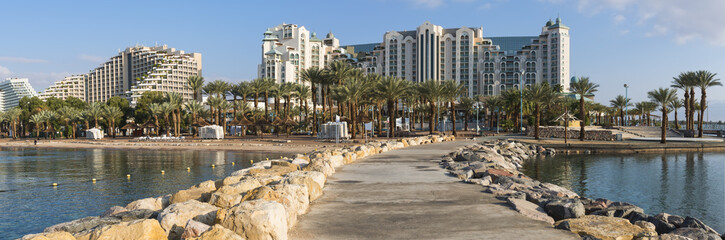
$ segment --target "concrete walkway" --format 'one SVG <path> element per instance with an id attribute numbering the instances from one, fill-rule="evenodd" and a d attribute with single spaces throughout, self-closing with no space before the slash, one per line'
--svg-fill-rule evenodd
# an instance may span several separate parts
<path id="1" fill-rule="evenodd" d="M 391 151 L 366 158 L 356 163 L 344 166 L 328 179 L 323 196 L 312 204 L 309 213 L 301 216 L 297 225 L 289 233 L 290 239 L 500 239 L 581 239 L 569 231 L 556 230 L 544 223 L 523 217 L 490 194 L 482 193 L 482 186 L 462 183 L 456 178 L 447 176 L 438 164 L 442 156 L 461 146 L 472 144 L 466 141 L 450 142 L 417 146 Z"/>

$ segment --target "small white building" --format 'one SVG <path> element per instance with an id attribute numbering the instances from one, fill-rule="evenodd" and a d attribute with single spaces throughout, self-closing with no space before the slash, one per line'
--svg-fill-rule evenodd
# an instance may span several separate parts
<path id="1" fill-rule="evenodd" d="M 103 131 L 97 128 L 92 128 L 87 130 L 86 130 L 85 134 L 87 139 L 95 139 L 93 140 L 99 139 L 103 139 L 104 135 Z"/>

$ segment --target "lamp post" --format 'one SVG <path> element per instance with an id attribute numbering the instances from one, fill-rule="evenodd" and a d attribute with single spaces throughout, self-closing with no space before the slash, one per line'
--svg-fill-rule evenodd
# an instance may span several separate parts
<path id="1" fill-rule="evenodd" d="M 479 132 L 480 124 L 479 120 L 480 122 L 479 115 L 480 109 L 480 105 L 478 101 L 476 101 L 476 114 L 477 112 L 476 117 L 477 119 L 476 123 L 477 121 L 476 131 L 476 135 L 477 135 L 481 134 Z"/>
<path id="2" fill-rule="evenodd" d="M 522 69 L 520 71 L 521 74 L 520 77 L 520 118 L 519 127 L 522 132 L 523 132 L 524 128 L 523 127 L 523 89 L 524 85 L 523 80 L 523 76 L 526 70 Z"/>
<path id="3" fill-rule="evenodd" d="M 628 118 L 627 114 L 628 108 L 628 84 L 624 84 L 625 92 L 625 114 L 624 112 L 625 117 L 624 122 L 624 126 L 628 126 Z"/>

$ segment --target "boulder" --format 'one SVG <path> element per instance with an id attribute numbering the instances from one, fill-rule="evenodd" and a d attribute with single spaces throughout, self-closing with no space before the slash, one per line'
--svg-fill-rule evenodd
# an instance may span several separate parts
<path id="1" fill-rule="evenodd" d="M 554 219 L 547 215 L 543 209 L 537 205 L 522 199 L 509 198 L 507 201 L 509 205 L 510 205 L 517 211 L 526 217 L 536 220 L 542 221 L 550 224 L 554 224 Z"/>
<path id="2" fill-rule="evenodd" d="M 129 210 L 148 209 L 154 211 L 159 211 L 168 206 L 171 195 L 167 195 L 162 197 L 154 198 L 146 198 L 137 200 L 132 202 L 128 204 L 125 208 Z"/>
<path id="3" fill-rule="evenodd" d="M 298 184 L 305 185 L 308 191 L 309 201 L 311 202 L 317 199 L 323 194 L 322 190 L 322 186 L 325 186 L 319 184 L 320 180 L 322 179 L 320 175 L 313 172 L 311 173 L 299 173 L 289 174 L 280 182 L 284 184 Z"/>
<path id="4" fill-rule="evenodd" d="M 649 232 L 650 233 L 654 233 L 650 235 L 654 236 L 657 235 L 655 226 L 651 223 L 643 220 L 638 220 L 640 221 L 637 221 L 633 224 L 635 225 Z"/>
<path id="5" fill-rule="evenodd" d="M 250 169 L 248 173 L 254 175 L 254 174 L 265 175 L 272 175 L 281 176 L 291 172 L 299 170 L 299 166 L 285 161 L 271 161 L 269 168 Z"/>
<path id="6" fill-rule="evenodd" d="M 588 237 L 591 239 L 608 239 L 617 240 L 634 239 L 640 237 L 644 237 L 647 235 L 647 231 L 630 223 L 626 220 L 621 218 L 599 216 L 593 215 L 587 215 L 580 218 L 568 219 L 558 221 L 554 224 L 556 229 L 561 229 L 568 230 L 577 234 L 583 238 Z"/>
<path id="7" fill-rule="evenodd" d="M 317 160 L 313 161 L 304 168 L 303 170 L 308 171 L 315 171 L 323 173 L 326 176 L 330 176 L 335 173 L 335 169 L 331 165 L 329 161 L 320 160 Z"/>
<path id="8" fill-rule="evenodd" d="M 712 228 L 705 224 L 701 221 L 698 219 L 693 217 L 687 216 L 681 225 L 682 228 L 698 228 L 710 233 L 719 234 L 719 233 Z"/>
<path id="9" fill-rule="evenodd" d="M 271 188 L 267 186 L 261 186 L 252 190 L 251 190 L 244 195 L 241 201 L 243 202 L 246 201 L 256 200 L 261 199 L 273 201 L 277 201 L 279 197 L 277 193 Z"/>
<path id="10" fill-rule="evenodd" d="M 297 172 L 292 172 L 285 175 L 285 178 L 295 178 L 299 177 L 306 178 L 310 178 L 315 182 L 322 188 L 324 188 L 326 181 L 326 177 L 323 173 L 315 171 L 295 171 Z"/>
<path id="11" fill-rule="evenodd" d="M 112 217 L 87 217 L 68 222 L 57 224 L 46 228 L 43 232 L 57 232 L 62 231 L 70 233 L 76 236 L 82 235 L 87 233 L 91 230 L 98 227 L 120 223 L 121 221 L 120 219 Z"/>
<path id="12" fill-rule="evenodd" d="M 100 217 L 106 217 L 119 213 L 124 212 L 129 210 L 124 207 L 118 206 L 113 206 L 100 215 Z"/>
<path id="13" fill-rule="evenodd" d="M 234 232 L 230 230 L 225 228 L 218 224 L 216 224 L 207 231 L 203 233 L 198 237 L 194 238 L 189 238 L 189 240 L 244 240 L 244 238 Z"/>
<path id="14" fill-rule="evenodd" d="M 244 176 L 242 175 L 236 175 L 238 176 L 233 175 L 227 177 L 222 180 L 222 185 L 225 186 L 234 184 L 240 181 Z"/>
<path id="15" fill-rule="evenodd" d="M 90 235 L 88 239 L 93 240 L 119 239 L 138 240 L 167 240 L 167 234 L 157 220 L 151 219 L 143 219 L 127 222 L 123 222 L 119 224 L 106 226 L 95 229 Z"/>
<path id="16" fill-rule="evenodd" d="M 208 201 L 210 197 L 212 192 L 216 190 L 216 183 L 210 180 L 201 183 L 189 189 L 185 190 L 181 190 L 171 196 L 169 200 L 170 204 L 172 204 L 189 201 L 190 200 L 195 200 L 204 202 Z"/>
<path id="17" fill-rule="evenodd" d="M 218 208 L 207 203 L 203 203 L 195 200 L 190 200 L 186 202 L 172 204 L 161 212 L 158 217 L 159 222 L 171 239 L 178 238 L 183 233 L 184 229 L 183 229 L 187 222 L 192 219 L 208 225 L 214 224 L 214 221 Z"/>
<path id="18" fill-rule="evenodd" d="M 699 228 L 693 228 L 686 227 L 682 228 L 679 228 L 669 233 L 671 234 L 686 237 L 693 239 L 700 240 L 721 240 L 720 236 L 718 234 L 706 231 L 706 230 Z"/>
<path id="19" fill-rule="evenodd" d="M 585 212 L 583 204 L 577 199 L 561 199 L 548 202 L 545 206 L 546 211 L 553 219 L 558 221 L 563 219 L 574 218 L 578 218 L 584 216 Z"/>
<path id="20" fill-rule="evenodd" d="M 307 159 L 299 158 L 295 158 L 292 162 L 292 164 L 298 165 L 300 168 L 301 169 L 305 167 L 309 164 L 309 160 Z"/>
<path id="21" fill-rule="evenodd" d="M 259 200 L 250 201 L 244 202 L 230 209 L 220 210 L 216 217 L 216 221 L 224 227 L 233 231 L 249 240 L 270 239 L 287 239 L 288 225 L 286 221 L 286 213 L 283 205 L 275 201 Z"/>
<path id="22" fill-rule="evenodd" d="M 631 223 L 634 223 L 641 220 L 650 222 L 649 221 L 650 216 L 644 213 L 638 212 L 631 212 L 627 218 Z"/>
<path id="23" fill-rule="evenodd" d="M 541 183 L 540 186 L 545 189 L 552 195 L 559 197 L 568 198 L 579 198 L 579 195 L 572 191 L 554 184 L 548 183 Z"/>
<path id="24" fill-rule="evenodd" d="M 676 229 L 674 225 L 662 220 L 657 218 L 653 216 L 651 216 L 645 221 L 647 221 L 654 224 L 652 225 L 655 225 L 656 231 L 660 234 L 668 233 Z"/>
<path id="25" fill-rule="evenodd" d="M 283 205 L 285 209 L 287 216 L 287 222 L 290 229 L 297 223 L 297 216 L 305 213 L 309 207 L 309 192 L 306 185 L 294 184 L 280 184 L 276 185 L 272 185 L 272 189 L 277 193 L 278 197 L 277 201 Z"/>
<path id="26" fill-rule="evenodd" d="M 71 234 L 67 232 L 60 231 L 58 232 L 50 232 L 35 234 L 27 235 L 21 238 L 21 240 L 76 240 L 76 238 Z"/>
<path id="27" fill-rule="evenodd" d="M 214 193 L 213 193 L 210 199 L 209 203 L 217 207 L 222 208 L 229 208 L 241 202 L 243 198 L 241 194 L 228 194 L 216 192 Z"/>
<path id="28" fill-rule="evenodd" d="M 248 192 L 248 191 L 263 185 L 260 181 L 255 178 L 244 178 L 238 182 L 233 184 L 220 187 L 214 194 L 222 194 L 237 195 Z"/>
<path id="29" fill-rule="evenodd" d="M 208 225 L 197 221 L 191 220 L 189 220 L 185 226 L 184 231 L 181 236 L 181 239 L 189 239 L 198 237 L 203 233 L 207 231 L 212 227 Z"/>
<path id="30" fill-rule="evenodd" d="M 500 177 L 502 176 L 506 176 L 509 177 L 514 176 L 514 174 L 506 170 L 494 169 L 487 169 L 484 174 L 484 176 L 490 176 L 494 182 Z"/>
<path id="31" fill-rule="evenodd" d="M 137 210 L 126 211 L 118 213 L 111 215 L 111 216 L 119 219 L 124 222 L 129 221 L 143 219 L 149 219 L 156 218 L 159 214 L 155 211 L 154 211 L 147 209 L 139 209 Z"/>
<path id="32" fill-rule="evenodd" d="M 644 210 L 636 206 L 631 205 L 629 206 L 611 206 L 605 209 L 593 212 L 592 215 L 596 215 L 612 217 L 628 218 L 631 213 L 634 212 L 644 213 Z"/>

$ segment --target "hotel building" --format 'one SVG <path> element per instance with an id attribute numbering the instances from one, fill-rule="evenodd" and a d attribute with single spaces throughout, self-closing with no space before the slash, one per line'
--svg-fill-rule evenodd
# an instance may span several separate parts
<path id="1" fill-rule="evenodd" d="M 323 68 L 341 52 L 338 39 L 334 37 L 333 33 L 328 33 L 324 39 L 319 39 L 316 34 L 309 31 L 303 26 L 299 26 L 295 24 L 286 24 L 282 24 L 266 30 L 262 42 L 262 56 L 261 63 L 258 67 L 258 76 L 274 79 L 278 83 L 301 83 L 300 75 L 300 71 L 313 67 Z"/>
<path id="2" fill-rule="evenodd" d="M 34 89 L 29 83 L 27 78 L 8 78 L 5 80 L 0 82 L 0 111 L 4 112 L 15 107 L 19 105 L 19 100 L 26 96 L 31 97 L 38 96 L 37 92 Z"/>
<path id="3" fill-rule="evenodd" d="M 555 22 L 550 20 L 542 27 L 539 36 L 495 37 L 484 36 L 482 28 L 465 27 L 457 28 L 446 28 L 426 22 L 411 31 L 392 31 L 384 34 L 382 43 L 365 44 L 345 46 L 341 48 L 351 53 L 354 64 L 368 73 L 374 73 L 386 76 L 395 76 L 415 82 L 430 80 L 454 80 L 463 84 L 468 90 L 468 96 L 485 95 L 498 95 L 507 89 L 518 89 L 522 80 L 525 85 L 543 82 L 561 85 L 564 91 L 568 93 L 570 77 L 569 62 L 570 50 L 569 29 L 558 17 Z"/>
<path id="4" fill-rule="evenodd" d="M 73 75 L 75 76 L 66 77 L 62 80 L 56 82 L 52 85 L 45 89 L 45 91 L 39 94 L 39 97 L 44 100 L 50 97 L 53 97 L 65 100 L 69 97 L 75 97 L 85 102 L 85 83 L 87 76 L 85 75 Z"/>
<path id="5" fill-rule="evenodd" d="M 126 49 L 91 71 L 85 75 L 85 94 L 87 102 L 105 101 L 114 96 L 127 97 L 133 106 L 144 92 L 152 91 L 181 93 L 185 101 L 193 99 L 193 94 L 187 82 L 189 76 L 202 74 L 202 61 L 200 53 L 185 53 L 181 50 L 177 50 L 164 45 L 152 47 L 137 46 Z"/>

